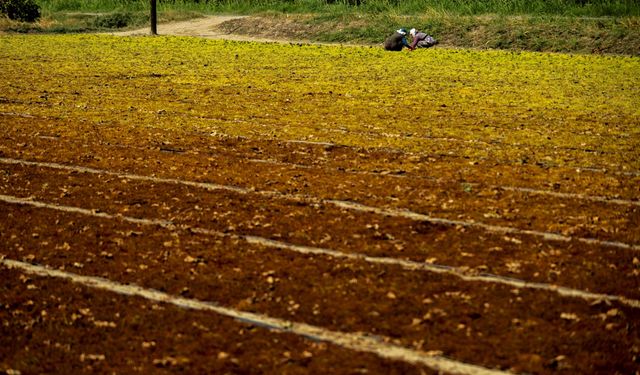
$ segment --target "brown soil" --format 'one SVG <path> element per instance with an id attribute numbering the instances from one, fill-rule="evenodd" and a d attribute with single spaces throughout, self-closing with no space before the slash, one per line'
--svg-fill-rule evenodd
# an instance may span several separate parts
<path id="1" fill-rule="evenodd" d="M 324 144 L 212 137 L 204 134 L 153 129 L 104 127 L 100 140 L 90 136 L 90 125 L 59 120 L 0 114 L 0 241 L 4 258 L 100 278 L 292 322 L 300 322 L 333 331 L 378 338 L 381 342 L 488 368 L 540 374 L 635 373 L 640 369 L 640 254 L 639 179 L 636 175 L 483 161 L 471 164 L 464 157 L 406 154 L 389 150 L 367 150 Z M 222 315 L 124 295 L 64 279 L 34 275 L 2 265 L 0 369 L 32 373 L 122 373 L 143 372 L 230 373 L 435 373 L 429 366 L 375 354 L 235 320 Z M 556 292 L 554 285 L 589 293 L 587 297 L 572 297 Z M 509 283 L 514 279 L 547 285 L 543 289 Z M 45 206 L 11 201 L 19 198 L 50 205 Z M 309 246 L 325 253 L 304 253 Z M 362 205 L 348 208 L 348 201 Z"/>

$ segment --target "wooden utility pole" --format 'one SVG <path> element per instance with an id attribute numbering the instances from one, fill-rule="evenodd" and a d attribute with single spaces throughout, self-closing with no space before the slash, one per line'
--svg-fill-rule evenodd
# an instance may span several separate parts
<path id="1" fill-rule="evenodd" d="M 153 35 L 157 35 L 157 13 L 156 0 L 151 0 L 150 20 L 151 28 L 151 34 Z"/>

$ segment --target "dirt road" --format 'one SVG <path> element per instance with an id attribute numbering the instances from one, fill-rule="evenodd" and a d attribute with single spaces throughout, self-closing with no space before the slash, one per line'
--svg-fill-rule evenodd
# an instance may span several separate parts
<path id="1" fill-rule="evenodd" d="M 157 31 L 159 35 L 192 36 L 214 39 L 222 39 L 240 41 L 255 41 L 266 42 L 285 41 L 282 39 L 278 39 L 254 36 L 236 34 L 223 31 L 218 26 L 225 22 L 238 19 L 247 18 L 247 16 L 241 16 L 233 15 L 229 16 L 215 15 L 202 18 L 176 22 L 157 24 Z M 150 35 L 150 27 L 148 27 L 138 29 L 120 32 L 111 33 L 112 35 L 131 36 Z"/>

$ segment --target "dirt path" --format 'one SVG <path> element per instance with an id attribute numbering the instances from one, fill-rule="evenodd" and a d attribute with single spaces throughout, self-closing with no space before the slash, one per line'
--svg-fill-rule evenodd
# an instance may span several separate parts
<path id="1" fill-rule="evenodd" d="M 202 18 L 176 22 L 157 24 L 157 30 L 159 35 L 194 36 L 215 39 L 222 39 L 240 41 L 251 41 L 270 42 L 283 41 L 285 40 L 271 38 L 233 34 L 221 30 L 218 26 L 225 22 L 245 18 L 248 16 L 229 15 L 231 16 L 212 15 Z M 112 35 L 127 36 L 131 36 L 150 35 L 150 27 L 146 27 L 139 29 L 111 33 Z"/>
<path id="2" fill-rule="evenodd" d="M 307 29 L 299 30 L 300 24 L 293 18 L 284 20 L 265 17 L 230 15 L 211 15 L 200 18 L 182 21 L 157 24 L 158 35 L 190 36 L 214 39 L 276 43 L 300 43 L 309 44 L 332 45 L 337 43 L 326 43 L 308 40 L 306 34 Z M 109 33 L 110 35 L 125 36 L 139 36 L 150 35 L 150 27 L 138 28 L 140 29 Z M 343 46 L 361 46 L 364 44 L 338 43 Z M 243 33 L 235 33 L 242 28 Z"/>

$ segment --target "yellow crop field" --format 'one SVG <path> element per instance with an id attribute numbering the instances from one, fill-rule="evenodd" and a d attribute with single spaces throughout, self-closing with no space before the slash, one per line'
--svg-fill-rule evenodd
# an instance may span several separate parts
<path id="1" fill-rule="evenodd" d="M 242 136 L 316 141 L 370 147 L 389 147 L 408 151 L 441 152 L 477 158 L 490 157 L 505 160 L 525 160 L 552 164 L 639 169 L 640 161 L 640 59 L 631 57 L 572 55 L 441 49 L 393 54 L 379 48 L 282 44 L 263 44 L 170 37 L 125 38 L 95 35 L 5 36 L 0 38 L 0 79 L 3 83 L 0 111 L 68 118 L 101 124 L 171 128 Z"/>

